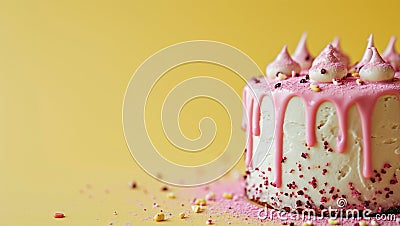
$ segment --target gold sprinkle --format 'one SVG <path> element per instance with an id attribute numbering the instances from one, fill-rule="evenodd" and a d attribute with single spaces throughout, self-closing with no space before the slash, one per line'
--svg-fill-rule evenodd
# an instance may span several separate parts
<path id="1" fill-rule="evenodd" d="M 320 87 L 316 84 L 310 84 L 310 89 L 315 92 L 320 92 L 321 91 Z"/>
<path id="2" fill-rule="evenodd" d="M 195 199 L 197 200 L 193 203 L 196 205 L 205 206 L 206 204 L 206 200 L 202 199 Z"/>
<path id="3" fill-rule="evenodd" d="M 185 212 L 181 212 L 180 214 L 179 212 L 179 217 L 180 219 L 184 219 L 186 216 Z"/>
<path id="4" fill-rule="evenodd" d="M 359 73 L 354 72 L 354 73 L 351 74 L 353 78 L 354 77 L 359 77 L 360 76 Z"/>
<path id="5" fill-rule="evenodd" d="M 362 220 L 358 222 L 359 226 L 367 226 L 367 225 L 366 221 Z"/>
<path id="6" fill-rule="evenodd" d="M 338 225 L 339 223 L 337 219 L 335 218 L 329 218 L 328 220 L 328 224 L 333 225 Z"/>
<path id="7" fill-rule="evenodd" d="M 232 199 L 233 198 L 233 194 L 231 193 L 224 192 L 223 194 L 223 198 L 228 199 Z"/>
<path id="8" fill-rule="evenodd" d="M 167 198 L 173 199 L 176 198 L 175 194 L 173 192 L 169 192 L 167 195 Z"/>
<path id="9" fill-rule="evenodd" d="M 156 222 L 160 222 L 165 220 L 165 216 L 164 213 L 157 213 L 153 218 Z"/>

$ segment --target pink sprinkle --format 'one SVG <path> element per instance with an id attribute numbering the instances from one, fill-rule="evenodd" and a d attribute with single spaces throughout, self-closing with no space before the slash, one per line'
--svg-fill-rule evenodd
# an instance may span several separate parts
<path id="1" fill-rule="evenodd" d="M 384 168 L 391 168 L 391 165 L 389 163 L 385 163 L 384 166 Z"/>
<path id="2" fill-rule="evenodd" d="M 56 218 L 63 218 L 66 216 L 62 213 L 57 212 L 56 214 L 55 212 L 53 217 Z"/>

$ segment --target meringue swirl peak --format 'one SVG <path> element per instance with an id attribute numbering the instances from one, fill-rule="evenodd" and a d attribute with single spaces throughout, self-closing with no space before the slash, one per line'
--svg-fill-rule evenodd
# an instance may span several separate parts
<path id="1" fill-rule="evenodd" d="M 394 71 L 393 67 L 388 63 L 386 63 L 380 55 L 375 47 L 372 47 L 367 50 L 372 52 L 372 56 L 369 62 L 366 64 L 361 68 L 359 73 L 362 80 L 373 82 L 392 80 L 394 77 L 395 72 Z"/>
<path id="2" fill-rule="evenodd" d="M 348 55 L 343 52 L 341 48 L 340 39 L 339 37 L 335 37 L 331 44 L 333 44 L 332 45 L 336 51 L 334 54 L 341 62 L 345 64 L 348 69 L 350 66 L 350 59 Z"/>
<path id="3" fill-rule="evenodd" d="M 314 58 L 310 53 L 308 49 L 306 41 L 307 37 L 307 33 L 305 32 L 304 32 L 301 37 L 295 51 L 294 52 L 292 56 L 293 59 L 300 64 L 301 70 L 308 70 L 311 66 L 314 59 Z"/>
<path id="4" fill-rule="evenodd" d="M 385 50 L 382 55 L 383 59 L 393 67 L 395 71 L 400 71 L 400 56 L 397 52 L 395 48 L 396 37 L 394 36 L 392 36 Z"/>
<path id="5" fill-rule="evenodd" d="M 285 77 L 292 77 L 292 71 L 295 73 L 300 73 L 301 68 L 300 67 L 299 63 L 292 59 L 288 51 L 287 46 L 288 45 L 285 45 L 274 61 L 269 64 L 266 69 L 266 76 L 270 79 L 274 79 L 278 77 L 281 79 L 283 77 L 279 75 L 284 73 Z"/>
<path id="6" fill-rule="evenodd" d="M 368 39 L 368 43 L 366 49 L 362 58 L 360 62 L 356 64 L 355 68 L 356 70 L 360 70 L 360 68 L 361 68 L 371 60 L 372 55 L 372 51 L 370 51 L 371 46 L 372 47 L 375 47 L 374 42 L 373 34 L 371 33 Z"/>
<path id="7" fill-rule="evenodd" d="M 335 52 L 337 52 L 330 43 L 320 54 L 315 60 L 312 65 L 309 71 L 309 75 L 311 80 L 319 82 L 331 82 L 335 79 L 341 79 L 346 76 L 347 72 L 347 66 L 339 59 L 335 56 Z"/>

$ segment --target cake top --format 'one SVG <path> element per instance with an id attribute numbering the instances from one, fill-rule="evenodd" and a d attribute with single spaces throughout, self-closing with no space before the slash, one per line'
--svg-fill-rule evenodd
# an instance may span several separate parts
<path id="1" fill-rule="evenodd" d="M 363 81 L 374 82 L 389 81 L 393 80 L 395 72 L 400 70 L 400 56 L 395 49 L 395 44 L 396 38 L 392 36 L 382 58 L 374 45 L 373 34 L 368 39 L 368 43 L 363 58 L 357 63 L 351 66 L 350 58 L 342 51 L 339 38 L 336 38 L 322 50 L 320 54 L 314 59 L 307 48 L 306 41 L 307 36 L 305 32 L 302 36 L 294 53 L 292 58 L 289 53 L 286 44 L 283 48 L 274 61 L 269 64 L 266 69 L 266 77 L 270 80 L 285 80 L 300 74 L 304 75 L 308 74 L 312 82 L 320 83 L 332 83 L 335 85 L 342 84 L 341 80 L 345 79 L 349 73 Z"/>

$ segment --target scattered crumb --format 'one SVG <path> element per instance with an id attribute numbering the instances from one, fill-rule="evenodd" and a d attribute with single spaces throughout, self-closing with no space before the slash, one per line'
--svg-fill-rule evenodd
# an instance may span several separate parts
<path id="1" fill-rule="evenodd" d="M 64 213 L 57 212 L 53 214 L 55 215 L 52 217 L 57 218 L 65 218 L 65 217 Z"/>
<path id="2" fill-rule="evenodd" d="M 232 199 L 233 198 L 233 194 L 232 193 L 224 192 L 223 195 L 224 198 L 227 199 Z"/>
<path id="3" fill-rule="evenodd" d="M 194 213 L 198 213 L 202 212 L 202 210 L 200 206 L 198 205 L 192 205 L 192 207 L 191 207 Z"/>
<path id="4" fill-rule="evenodd" d="M 159 222 L 166 220 L 165 219 L 165 214 L 163 213 L 158 213 L 153 217 L 154 221 Z"/>
<path id="5" fill-rule="evenodd" d="M 170 192 L 167 194 L 167 198 L 172 199 L 176 198 L 175 194 L 173 192 Z"/>

